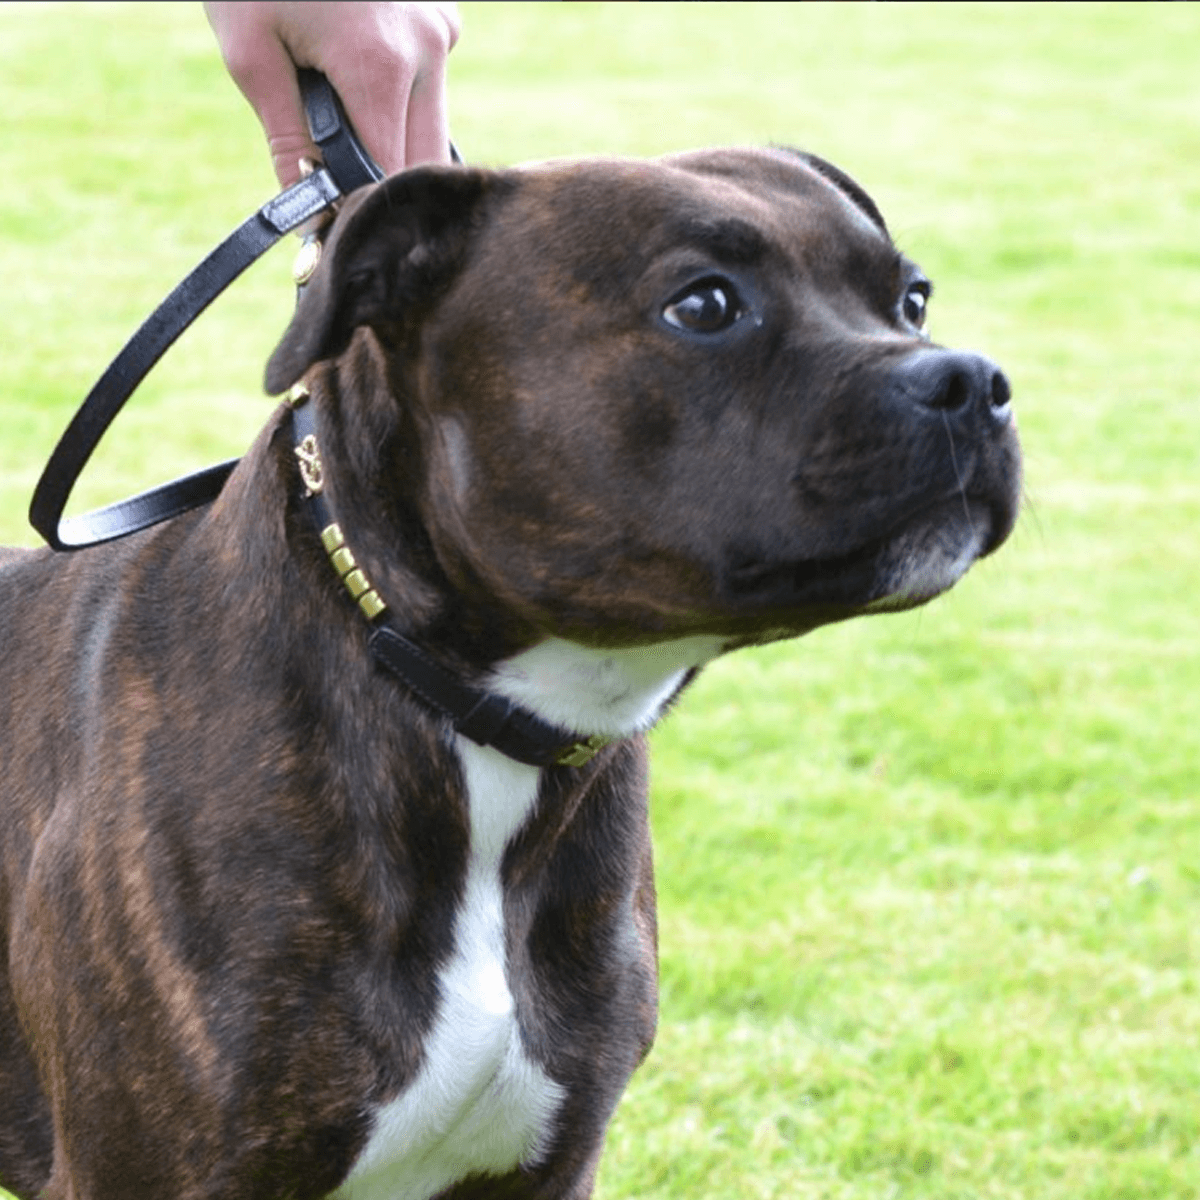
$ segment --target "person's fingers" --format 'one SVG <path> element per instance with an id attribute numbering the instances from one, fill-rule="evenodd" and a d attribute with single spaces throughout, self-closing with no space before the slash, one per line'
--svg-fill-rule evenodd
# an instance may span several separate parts
<path id="1" fill-rule="evenodd" d="M 387 175 L 404 168 L 409 101 L 415 72 L 406 60 L 399 60 L 372 47 L 363 49 L 351 62 L 341 58 L 326 61 L 324 70 L 341 99 L 349 121 L 368 152 Z"/>
<path id="2" fill-rule="evenodd" d="M 212 0 L 205 6 L 229 71 L 263 124 L 280 184 L 287 186 L 299 179 L 299 158 L 319 156 L 310 136 L 295 74 L 296 66 L 312 66 L 324 72 L 340 97 L 350 121 L 366 149 L 386 174 L 420 161 L 449 161 L 449 125 L 446 95 L 446 60 L 462 28 L 455 3 L 228 3 Z"/>
<path id="3" fill-rule="evenodd" d="M 444 4 L 361 6 L 359 20 L 371 22 L 372 28 L 358 31 L 356 54 L 332 53 L 337 47 L 330 41 L 323 47 L 325 68 L 343 101 L 349 119 L 372 157 L 389 174 L 420 161 L 449 161 L 449 124 L 446 96 L 446 60 L 459 35 L 460 24 L 456 6 Z"/>
<path id="4" fill-rule="evenodd" d="M 424 162 L 450 162 L 450 135 L 445 65 L 444 61 L 423 77 L 418 77 L 409 98 L 406 138 L 405 159 L 408 166 Z"/>
<path id="5" fill-rule="evenodd" d="M 443 3 L 430 6 L 437 18 L 436 35 L 439 39 L 432 54 L 426 57 L 426 67 L 418 71 L 410 97 L 406 139 L 406 159 L 409 165 L 425 161 L 450 162 L 450 129 L 447 90 L 447 60 L 461 33 L 461 20 L 455 3 Z"/>
<path id="6" fill-rule="evenodd" d="M 302 102 L 294 65 L 281 44 L 275 43 L 278 53 L 270 67 L 246 77 L 245 81 L 238 80 L 239 86 L 258 115 L 266 136 L 277 178 L 282 187 L 288 187 L 300 178 L 300 161 L 302 157 L 320 161 L 320 152 L 312 141 Z"/>
<path id="7" fill-rule="evenodd" d="M 266 135 L 278 181 L 285 188 L 300 178 L 299 161 L 301 157 L 320 157 L 310 136 L 302 105 L 293 59 L 276 32 L 273 5 L 210 3 L 205 6 L 229 73 L 257 115 Z"/>

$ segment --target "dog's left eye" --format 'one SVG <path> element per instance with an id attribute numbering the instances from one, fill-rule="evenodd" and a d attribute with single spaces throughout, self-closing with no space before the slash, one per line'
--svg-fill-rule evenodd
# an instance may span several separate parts
<path id="1" fill-rule="evenodd" d="M 741 305 L 736 291 L 728 281 L 723 279 L 707 279 L 691 285 L 667 303 L 662 312 L 663 319 L 673 327 L 693 333 L 706 334 L 718 333 L 730 327 L 741 314 Z"/>
<path id="2" fill-rule="evenodd" d="M 925 281 L 920 281 L 909 286 L 902 300 L 902 311 L 905 320 L 918 329 L 923 329 L 926 320 L 927 309 L 932 287 Z"/>

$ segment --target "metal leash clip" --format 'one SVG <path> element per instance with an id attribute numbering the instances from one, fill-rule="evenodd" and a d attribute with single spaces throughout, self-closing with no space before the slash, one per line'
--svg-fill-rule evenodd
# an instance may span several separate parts
<path id="1" fill-rule="evenodd" d="M 324 162 L 264 205 L 224 240 L 172 291 L 130 339 L 90 391 L 56 446 L 36 487 L 29 512 L 32 525 L 55 550 L 74 550 L 115 540 L 213 501 L 239 460 L 229 460 L 93 512 L 63 519 L 63 512 L 74 485 L 105 432 L 139 384 L 181 334 L 227 286 L 283 236 L 330 209 L 335 202 L 357 188 L 384 176 L 356 135 L 336 93 L 323 74 L 302 68 L 297 74 L 309 126 Z"/>

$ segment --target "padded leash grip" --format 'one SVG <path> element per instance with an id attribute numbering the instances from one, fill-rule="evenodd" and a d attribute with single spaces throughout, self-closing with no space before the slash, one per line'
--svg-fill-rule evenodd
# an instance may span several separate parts
<path id="1" fill-rule="evenodd" d="M 296 72 L 312 138 L 321 151 L 324 167 L 334 176 L 345 195 L 364 184 L 381 180 L 385 174 L 371 157 L 351 126 L 339 97 L 325 76 L 316 70 L 301 68 Z"/>

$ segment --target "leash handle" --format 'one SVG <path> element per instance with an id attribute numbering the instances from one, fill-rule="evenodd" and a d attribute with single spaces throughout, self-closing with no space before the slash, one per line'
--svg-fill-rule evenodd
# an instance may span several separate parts
<path id="1" fill-rule="evenodd" d="M 371 157 L 350 124 L 339 97 L 325 76 L 315 69 L 299 68 L 297 76 L 312 138 L 321 151 L 324 166 L 338 182 L 345 194 L 364 184 L 383 179 L 384 173 Z"/>
<path id="2" fill-rule="evenodd" d="M 135 333 L 92 388 L 53 451 L 35 489 L 29 513 L 31 524 L 53 549 L 61 551 L 84 548 L 123 537 L 215 500 L 238 460 L 230 460 L 95 511 L 64 520 L 63 513 L 73 487 L 104 434 L 142 380 L 187 327 L 242 272 L 287 233 L 301 225 L 359 186 L 384 177 L 357 137 L 331 84 L 318 72 L 302 68 L 297 74 L 312 135 L 325 160 L 325 165 L 269 201 L 243 223 L 184 278 Z"/>

